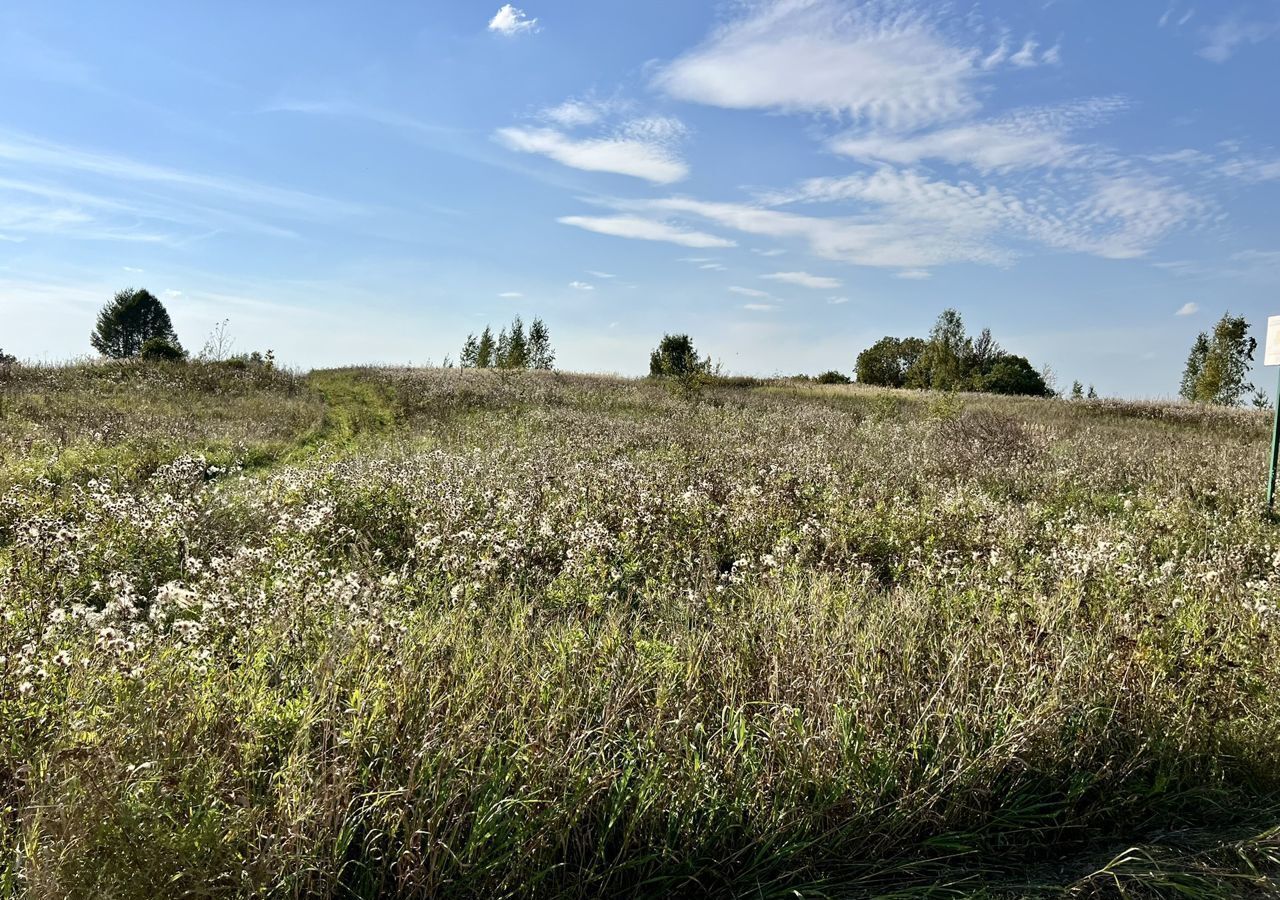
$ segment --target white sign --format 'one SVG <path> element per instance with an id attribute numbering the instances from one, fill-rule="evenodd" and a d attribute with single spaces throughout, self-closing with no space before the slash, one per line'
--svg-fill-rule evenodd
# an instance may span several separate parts
<path id="1" fill-rule="evenodd" d="M 1264 365 L 1269 366 L 1280 365 L 1280 316 L 1271 316 L 1268 320 Z"/>

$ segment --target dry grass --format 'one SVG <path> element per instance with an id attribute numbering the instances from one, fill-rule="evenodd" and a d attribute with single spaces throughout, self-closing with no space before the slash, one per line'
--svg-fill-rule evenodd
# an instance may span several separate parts
<path id="1" fill-rule="evenodd" d="M 97 397 L 96 375 L 69 368 L 33 377 L 3 424 L 0 508 L 0 892 L 36 897 L 273 896 L 1266 896 L 1277 872 L 1280 541 L 1258 507 L 1267 436 L 1261 417 L 1134 405 L 954 398 L 838 387 L 709 384 L 680 393 L 642 382 L 559 375 L 353 370 L 201 387 L 198 374 L 132 374 Z M 74 440 L 57 440 L 53 408 L 78 424 Z M 128 415 L 124 430 L 94 428 Z"/>

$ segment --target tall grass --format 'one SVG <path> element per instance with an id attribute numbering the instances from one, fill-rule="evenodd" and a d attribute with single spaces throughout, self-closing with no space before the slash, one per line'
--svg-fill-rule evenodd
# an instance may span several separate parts
<path id="1" fill-rule="evenodd" d="M 48 441 L 44 407 L 94 417 L 93 374 L 46 372 L 7 424 L 0 499 L 0 889 L 26 896 L 543 896 L 1267 896 L 1278 868 L 1280 648 L 1275 637 L 1280 541 L 1260 512 L 1258 483 L 1267 448 L 1260 418 L 1055 402 L 933 397 L 844 387 L 708 385 L 692 396 L 640 382 L 557 375 L 349 370 L 229 390 L 217 414 L 153 375 L 135 376 L 121 394 L 171 414 L 133 420 L 127 439 L 79 437 L 75 458 Z M 129 462 L 151 427 L 161 438 L 147 467 Z M 259 454 L 253 467 L 208 452 Z"/>

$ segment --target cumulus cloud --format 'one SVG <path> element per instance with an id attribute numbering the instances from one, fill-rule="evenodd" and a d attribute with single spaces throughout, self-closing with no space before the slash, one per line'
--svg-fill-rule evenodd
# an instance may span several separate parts
<path id="1" fill-rule="evenodd" d="M 1190 316 L 1199 312 L 1200 308 L 1195 302 L 1186 302 L 1175 313 L 1176 316 Z"/>
<path id="2" fill-rule="evenodd" d="M 794 272 L 779 272 L 760 276 L 761 278 L 795 285 L 813 289 L 833 289 L 841 286 L 841 282 L 835 278 L 823 276 L 818 276 L 802 271 Z"/>
<path id="3" fill-rule="evenodd" d="M 656 73 L 655 86 L 678 99 L 726 108 L 829 113 L 900 127 L 909 127 L 951 118 L 977 108 L 973 81 L 981 72 L 982 54 L 975 48 L 958 46 L 946 38 L 930 18 L 901 3 L 869 2 L 853 6 L 833 0 L 771 0 L 753 5 L 747 14 L 718 28 L 703 44 L 679 57 Z"/>
<path id="4" fill-rule="evenodd" d="M 737 246 L 735 241 L 694 230 L 683 229 L 665 222 L 632 215 L 619 215 L 602 217 L 570 216 L 558 218 L 558 222 L 602 234 L 619 237 L 653 241 L 663 241 L 693 248 L 716 248 Z"/>
<path id="5" fill-rule="evenodd" d="M 511 36 L 536 31 L 538 19 L 530 17 L 521 9 L 515 7 L 511 4 L 505 4 L 497 12 L 488 23 L 488 30 L 507 36 Z"/>

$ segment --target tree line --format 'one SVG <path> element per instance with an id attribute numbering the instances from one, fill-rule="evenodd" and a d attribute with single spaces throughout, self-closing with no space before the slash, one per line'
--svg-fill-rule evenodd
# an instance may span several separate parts
<path id="1" fill-rule="evenodd" d="M 459 357 L 460 368 L 480 368 L 551 370 L 555 359 L 555 353 L 551 345 L 549 330 L 541 318 L 535 318 L 526 333 L 522 318 L 517 314 L 509 326 L 502 328 L 495 340 L 491 326 L 487 325 L 478 337 L 474 333 L 468 334 Z"/>
<path id="2" fill-rule="evenodd" d="M 927 338 L 886 336 L 857 355 L 855 369 L 857 383 L 876 386 L 1050 397 L 1056 395 L 1048 368 L 1038 372 L 1026 358 L 1003 350 L 986 327 L 975 337 L 968 334 L 959 312 L 949 307 L 938 316 Z M 1270 406 L 1269 399 L 1248 380 L 1257 346 L 1245 318 L 1225 313 L 1211 330 L 1197 335 L 1184 368 L 1178 394 L 1192 403 L 1236 406 L 1251 392 L 1254 406 Z M 90 345 L 105 358 L 177 362 L 187 358 L 164 304 L 147 290 L 130 288 L 117 292 L 98 314 Z M 462 368 L 551 370 L 556 357 L 546 323 L 536 317 L 527 329 L 518 315 L 495 336 L 488 324 L 479 335 L 467 335 L 458 362 Z M 665 334 L 650 356 L 649 375 L 656 378 L 703 379 L 720 374 L 718 365 L 698 353 L 689 334 Z M 201 358 L 224 360 L 230 344 L 222 324 L 201 353 Z M 269 351 L 233 357 L 226 361 L 273 366 L 273 354 Z M 812 379 L 824 384 L 847 384 L 852 380 L 838 371 L 827 371 Z M 1069 394 L 1072 399 L 1096 398 L 1096 391 L 1075 380 Z M 15 357 L 0 350 L 0 368 L 7 372 L 17 363 Z"/>

